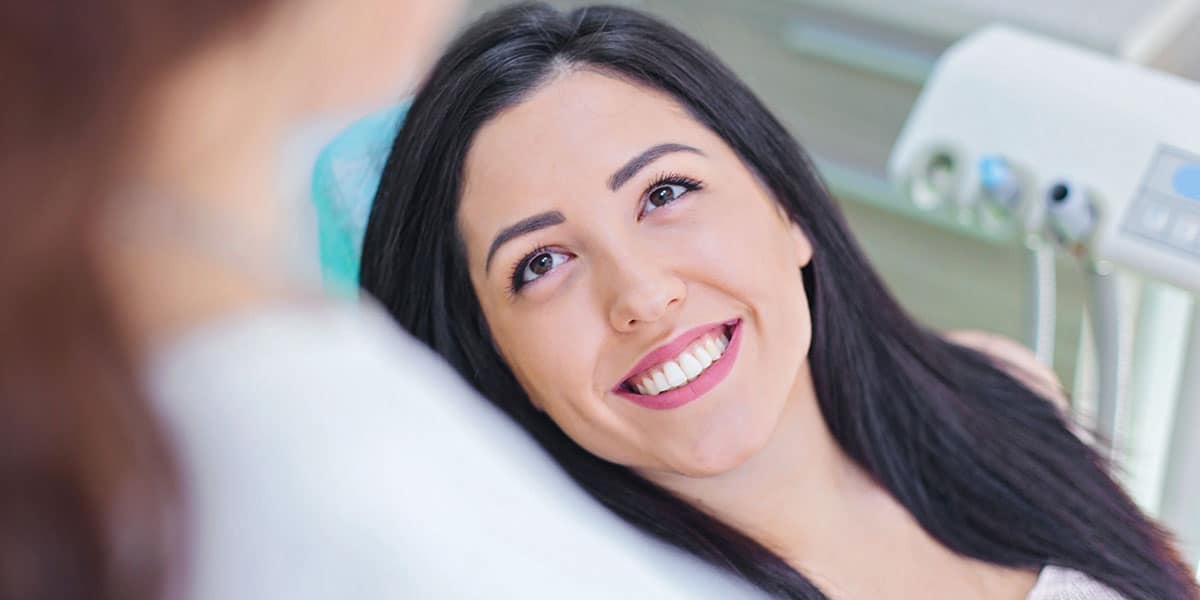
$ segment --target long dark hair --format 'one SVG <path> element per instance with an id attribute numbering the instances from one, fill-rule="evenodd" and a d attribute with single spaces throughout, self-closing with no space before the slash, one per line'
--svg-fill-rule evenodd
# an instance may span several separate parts
<path id="1" fill-rule="evenodd" d="M 562 66 L 595 69 L 670 94 L 698 121 L 720 136 L 761 179 L 815 246 L 812 262 L 803 271 L 814 326 L 810 362 L 823 419 L 844 451 L 907 508 L 931 535 L 955 552 L 999 565 L 1029 568 L 1052 564 L 1081 570 L 1135 600 L 1192 599 L 1197 593 L 1192 578 L 1162 530 L 1143 515 L 1109 475 L 1105 460 L 1071 432 L 1056 408 L 979 353 L 948 342 L 907 316 L 871 267 L 799 145 L 757 99 L 718 59 L 679 31 L 635 11 L 602 6 L 563 13 L 543 5 L 523 5 L 494 12 L 463 33 L 436 66 L 416 98 L 389 156 L 364 239 L 361 281 L 411 333 L 445 357 L 473 386 L 532 434 L 582 487 L 614 512 L 646 532 L 739 575 L 780 598 L 825 598 L 817 587 L 768 548 L 625 468 L 599 459 L 578 446 L 532 404 L 496 350 L 470 282 L 457 224 L 463 165 L 475 132 L 498 112 L 517 103 Z"/>
<path id="2" fill-rule="evenodd" d="M 104 600 L 150 600 L 163 597 L 181 552 L 182 496 L 174 461 L 139 385 L 132 345 L 118 318 L 96 258 L 97 230 L 119 173 L 131 158 L 144 116 L 136 109 L 174 67 L 233 26 L 251 23 L 273 0 L 93 0 L 85 3 L 10 0 L 0 3 L 0 227 L 0 600 L 75 599 Z"/>

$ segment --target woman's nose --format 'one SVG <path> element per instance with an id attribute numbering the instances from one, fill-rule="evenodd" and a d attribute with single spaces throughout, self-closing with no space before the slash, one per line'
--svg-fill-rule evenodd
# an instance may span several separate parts
<path id="1" fill-rule="evenodd" d="M 654 264 L 633 260 L 616 264 L 612 270 L 612 299 L 609 310 L 611 326 L 618 332 L 631 332 L 643 325 L 659 320 L 683 303 L 687 292 L 685 282 L 670 271 Z"/>

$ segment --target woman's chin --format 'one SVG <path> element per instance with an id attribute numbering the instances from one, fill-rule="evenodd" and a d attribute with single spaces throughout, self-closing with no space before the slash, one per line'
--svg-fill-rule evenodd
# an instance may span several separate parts
<path id="1" fill-rule="evenodd" d="M 765 447 L 770 434 L 769 428 L 763 428 L 762 432 L 730 431 L 709 434 L 700 439 L 693 440 L 670 461 L 672 471 L 679 475 L 691 478 L 708 478 L 721 476 L 739 469 Z"/>
<path id="2" fill-rule="evenodd" d="M 677 475 L 693 479 L 706 479 L 718 477 L 734 471 L 744 463 L 745 459 L 739 460 L 732 458 L 725 460 L 712 460 L 707 457 L 704 459 L 693 461 L 676 471 Z"/>

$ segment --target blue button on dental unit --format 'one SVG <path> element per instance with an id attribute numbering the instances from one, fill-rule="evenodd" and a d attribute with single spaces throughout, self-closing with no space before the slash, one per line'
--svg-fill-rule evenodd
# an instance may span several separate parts
<path id="1" fill-rule="evenodd" d="M 1175 192 L 1180 195 L 1195 200 L 1200 200 L 1200 164 L 1191 164 L 1180 167 L 1176 172 L 1173 178 L 1173 187 Z"/>

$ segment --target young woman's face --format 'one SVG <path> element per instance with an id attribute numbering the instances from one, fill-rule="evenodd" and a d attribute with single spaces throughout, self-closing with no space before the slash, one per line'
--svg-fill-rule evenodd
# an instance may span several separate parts
<path id="1" fill-rule="evenodd" d="M 534 403 L 579 445 L 604 459 L 638 469 L 697 476 L 717 475 L 737 467 L 765 444 L 779 420 L 805 360 L 812 332 L 800 270 L 812 256 L 808 239 L 786 217 L 768 191 L 727 145 L 665 94 L 585 69 L 563 74 L 479 130 L 467 159 L 459 223 L 465 242 L 470 276 L 498 349 Z"/>

